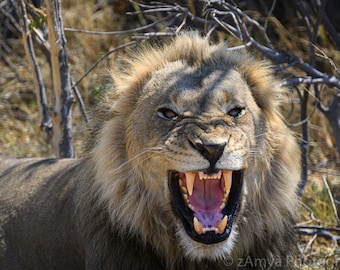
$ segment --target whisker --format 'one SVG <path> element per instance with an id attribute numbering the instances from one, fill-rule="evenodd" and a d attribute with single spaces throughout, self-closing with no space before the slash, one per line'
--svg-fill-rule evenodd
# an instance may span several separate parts
<path id="1" fill-rule="evenodd" d="M 257 134 L 253 137 L 256 138 L 263 136 L 266 136 L 267 134 L 267 132 L 265 132 L 263 133 Z"/>
<path id="2" fill-rule="evenodd" d="M 146 149 L 136 155 L 120 165 L 119 167 L 113 169 L 111 172 L 114 173 L 119 170 L 126 166 L 131 162 L 136 159 L 146 154 L 151 153 L 161 153 L 161 150 L 164 150 L 163 147 L 159 146 L 155 146 L 155 147 L 146 148 Z M 147 157 L 143 160 L 143 161 L 147 159 Z"/>

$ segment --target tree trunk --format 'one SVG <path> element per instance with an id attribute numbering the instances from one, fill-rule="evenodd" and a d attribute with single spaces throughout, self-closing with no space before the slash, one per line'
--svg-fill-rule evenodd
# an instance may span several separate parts
<path id="1" fill-rule="evenodd" d="M 46 0 L 47 23 L 49 34 L 50 49 L 53 87 L 54 96 L 53 113 L 53 131 L 52 146 L 59 155 L 61 157 L 74 157 L 75 153 L 73 148 L 72 131 L 72 106 L 74 102 L 74 98 L 72 94 L 71 83 L 68 66 L 68 61 L 66 51 L 66 40 L 63 29 L 63 24 L 61 14 L 60 0 Z"/>

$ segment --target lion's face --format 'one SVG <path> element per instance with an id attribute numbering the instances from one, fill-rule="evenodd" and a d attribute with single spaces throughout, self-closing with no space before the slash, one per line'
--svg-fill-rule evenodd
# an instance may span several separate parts
<path id="1" fill-rule="evenodd" d="M 300 159 L 298 146 L 293 135 L 285 125 L 277 111 L 277 97 L 282 93 L 269 69 L 246 54 L 230 52 L 224 44 L 210 45 L 207 40 L 196 35 L 187 34 L 177 37 L 174 42 L 163 48 L 147 48 L 128 62 L 126 69 L 114 72 L 115 91 L 108 93 L 97 114 L 103 118 L 97 134 L 99 143 L 94 145 L 93 151 L 96 168 L 95 191 L 108 206 L 112 221 L 123 232 L 132 233 L 146 243 L 151 243 L 157 251 L 171 261 L 179 260 L 183 255 L 191 260 L 222 259 L 228 255 L 235 258 L 249 254 L 284 254 L 289 240 L 293 239 L 291 228 L 297 202 L 296 190 L 300 175 Z"/>
<path id="2" fill-rule="evenodd" d="M 195 241 L 207 245 L 221 242 L 227 240 L 237 222 L 242 193 L 243 179 L 243 172 L 248 166 L 247 162 L 251 152 L 255 148 L 256 130 L 261 129 L 261 111 L 257 105 L 246 82 L 236 70 L 223 66 L 211 65 L 197 68 L 188 66 L 180 62 L 175 62 L 153 73 L 151 79 L 145 84 L 140 98 L 128 122 L 134 124 L 128 125 L 129 137 L 126 148 L 131 150 L 128 154 L 128 158 L 132 160 L 141 153 L 146 153 L 149 149 L 153 154 L 147 158 L 141 155 L 142 161 L 137 162 L 145 170 L 149 171 L 146 186 L 152 189 L 158 189 L 159 200 L 166 200 L 170 198 L 174 211 L 175 218 L 173 220 L 177 225 L 178 230 L 185 230 L 186 234 Z"/>

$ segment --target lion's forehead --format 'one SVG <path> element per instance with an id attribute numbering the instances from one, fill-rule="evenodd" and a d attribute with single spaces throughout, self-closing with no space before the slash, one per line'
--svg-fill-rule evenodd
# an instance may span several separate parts
<path id="1" fill-rule="evenodd" d="M 158 105 L 167 105 L 171 104 L 180 113 L 188 112 L 197 115 L 201 115 L 205 113 L 211 114 L 217 116 L 224 113 L 228 110 L 235 106 L 244 108 L 256 105 L 249 87 L 240 73 L 233 69 L 221 66 L 196 67 L 180 66 L 174 66 L 166 67 L 155 72 L 146 87 L 146 93 L 151 93 L 158 98 Z"/>
<path id="2" fill-rule="evenodd" d="M 230 67 L 222 66 L 215 66 L 193 67 L 176 64 L 176 65 L 164 68 L 157 71 L 153 74 L 149 87 L 160 97 L 160 102 L 166 102 L 171 103 L 183 110 L 192 109 L 198 112 L 207 111 L 211 111 L 211 109 L 220 109 L 225 110 L 227 105 L 235 103 L 244 106 L 252 100 L 251 92 L 246 82 L 238 72 Z"/>

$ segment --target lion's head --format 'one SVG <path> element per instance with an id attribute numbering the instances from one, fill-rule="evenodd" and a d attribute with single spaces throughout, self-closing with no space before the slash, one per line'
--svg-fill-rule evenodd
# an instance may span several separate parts
<path id="1" fill-rule="evenodd" d="M 225 44 L 212 45 L 197 34 L 190 33 L 179 36 L 169 45 L 160 48 L 148 47 L 124 63 L 124 69 L 113 71 L 115 90 L 107 94 L 96 113 L 100 130 L 96 135 L 100 142 L 91 150 L 96 166 L 95 186 L 99 197 L 108 207 L 112 222 L 122 232 L 136 235 L 146 243 L 151 243 L 159 253 L 167 255 L 171 261 L 183 256 L 195 260 L 209 259 L 218 260 L 227 256 L 238 257 L 250 254 L 268 255 L 283 254 L 287 251 L 286 241 L 291 241 L 291 227 L 297 201 L 296 190 L 300 174 L 299 150 L 292 134 L 286 127 L 277 111 L 280 90 L 270 71 L 264 64 L 254 60 L 248 55 L 229 50 Z"/>

